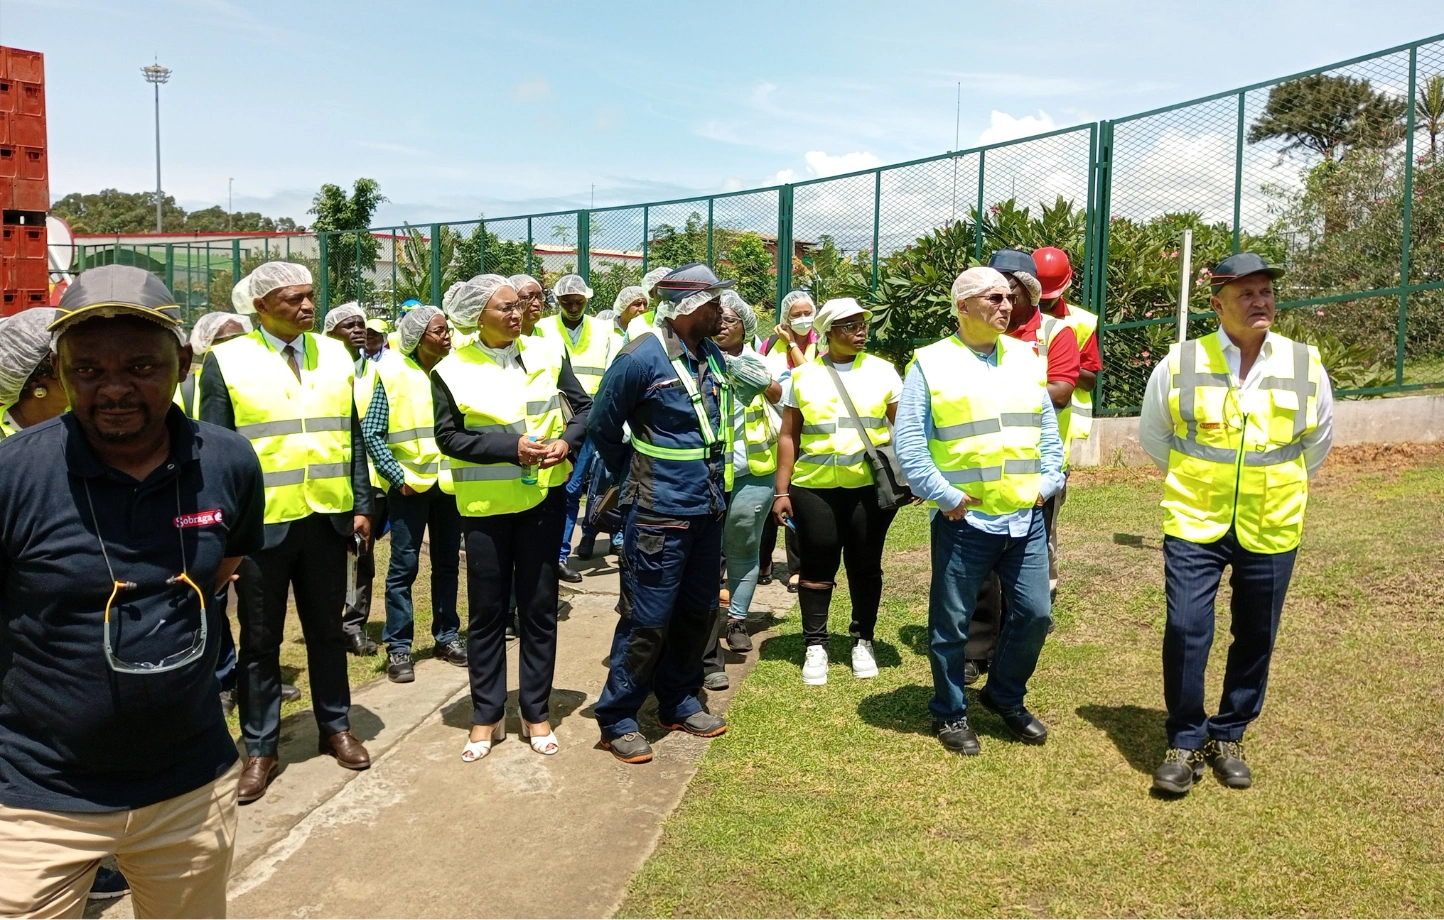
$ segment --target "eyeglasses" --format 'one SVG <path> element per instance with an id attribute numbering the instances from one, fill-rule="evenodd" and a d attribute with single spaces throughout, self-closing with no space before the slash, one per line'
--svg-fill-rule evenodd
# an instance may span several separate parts
<path id="1" fill-rule="evenodd" d="M 519 302 L 527 302 L 538 303 L 544 301 L 544 294 L 539 291 L 530 293 L 518 295 Z"/>
<path id="2" fill-rule="evenodd" d="M 1001 306 L 1004 302 L 1013 303 L 1017 300 L 1013 293 L 1006 294 L 1000 294 L 994 293 L 975 295 L 977 298 L 984 300 L 993 307 Z"/>
<path id="3" fill-rule="evenodd" d="M 720 318 L 720 323 L 724 325 L 741 325 L 742 321 L 735 314 L 723 313 Z"/>
<path id="4" fill-rule="evenodd" d="M 844 333 L 854 333 L 867 328 L 867 322 L 864 320 L 856 320 L 845 323 L 837 323 L 831 326 L 832 330 Z"/>
<path id="5" fill-rule="evenodd" d="M 508 307 L 487 307 L 490 311 L 504 316 L 509 315 L 521 315 L 524 311 L 523 301 L 519 300 Z"/>
<path id="6" fill-rule="evenodd" d="M 208 623 L 204 593 L 189 576 L 183 531 L 177 526 L 181 555 L 181 573 L 165 580 L 162 585 L 147 585 L 117 579 L 99 525 L 88 480 L 84 487 L 98 542 L 112 582 L 112 588 L 104 609 L 103 630 L 103 645 L 108 666 L 116 673 L 143 675 L 159 674 L 179 669 L 196 661 L 204 655 L 208 637 Z M 192 593 L 196 599 L 200 627 L 192 632 L 188 648 L 164 656 L 154 661 L 134 662 L 123 659 L 116 654 L 111 625 L 111 613 L 117 598 L 124 592 L 138 591 L 146 588 L 167 591 L 172 601 L 170 606 L 178 612 L 187 605 Z M 177 518 L 182 516 L 178 476 L 175 483 Z M 142 635 L 154 630 L 141 630 Z M 163 625 L 164 619 L 154 627 Z"/>

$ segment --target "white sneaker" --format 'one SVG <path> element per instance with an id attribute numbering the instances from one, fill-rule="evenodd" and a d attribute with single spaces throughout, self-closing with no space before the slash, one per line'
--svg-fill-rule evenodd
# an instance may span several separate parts
<path id="1" fill-rule="evenodd" d="M 819 645 L 807 646 L 805 662 L 802 671 L 802 680 L 805 685 L 823 685 L 827 683 L 827 676 L 829 662 L 826 647 Z"/>
<path id="2" fill-rule="evenodd" d="M 866 640 L 859 640 L 854 645 L 851 653 L 853 674 L 855 678 L 861 679 L 872 678 L 878 676 L 879 670 L 873 651 L 873 642 Z"/>

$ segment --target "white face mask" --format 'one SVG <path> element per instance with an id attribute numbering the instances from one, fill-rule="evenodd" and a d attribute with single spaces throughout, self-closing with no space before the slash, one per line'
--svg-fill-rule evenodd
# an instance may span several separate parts
<path id="1" fill-rule="evenodd" d="M 810 315 L 792 317 L 789 321 L 790 327 L 794 333 L 801 334 L 806 334 L 812 330 L 814 317 Z"/>

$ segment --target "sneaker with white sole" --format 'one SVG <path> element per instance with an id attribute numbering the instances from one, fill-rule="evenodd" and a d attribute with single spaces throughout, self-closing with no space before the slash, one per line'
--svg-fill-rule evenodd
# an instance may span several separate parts
<path id="1" fill-rule="evenodd" d="M 821 645 L 807 646 L 805 660 L 802 670 L 802 680 L 805 685 L 823 685 L 827 683 L 827 676 L 829 661 L 826 647 Z"/>
<path id="2" fill-rule="evenodd" d="M 872 678 L 878 676 L 879 670 L 874 653 L 872 640 L 858 640 L 853 646 L 851 654 L 852 669 L 854 677 L 860 679 Z"/>

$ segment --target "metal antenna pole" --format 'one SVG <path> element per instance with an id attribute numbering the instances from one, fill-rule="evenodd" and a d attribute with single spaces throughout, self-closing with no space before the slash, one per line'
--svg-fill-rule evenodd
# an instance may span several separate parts
<path id="1" fill-rule="evenodd" d="M 228 199 L 227 222 L 227 231 L 231 230 L 232 226 L 233 200 L 233 187 L 234 177 L 228 178 Z"/>
<path id="2" fill-rule="evenodd" d="M 155 91 L 156 170 L 157 176 L 156 199 L 156 233 L 163 233 L 163 197 L 161 175 L 161 161 L 159 107 L 159 86 L 169 80 L 172 71 L 155 63 L 141 69 L 146 81 L 154 85 Z"/>

